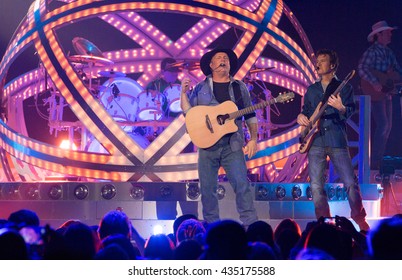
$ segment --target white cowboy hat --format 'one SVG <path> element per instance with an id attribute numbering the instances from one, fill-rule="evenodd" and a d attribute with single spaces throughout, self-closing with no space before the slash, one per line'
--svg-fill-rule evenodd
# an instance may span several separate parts
<path id="1" fill-rule="evenodd" d="M 373 36 L 376 34 L 385 30 L 393 30 L 398 28 L 396 27 L 392 27 L 388 26 L 387 22 L 385 21 L 380 21 L 374 24 L 373 24 L 372 28 L 372 32 L 369 34 L 367 38 L 369 42 L 372 42 L 373 40 Z"/>

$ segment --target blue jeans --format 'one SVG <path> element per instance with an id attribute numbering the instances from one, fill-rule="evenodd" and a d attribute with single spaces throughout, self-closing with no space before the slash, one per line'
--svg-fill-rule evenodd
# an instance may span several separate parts
<path id="1" fill-rule="evenodd" d="M 385 151 L 388 139 L 392 128 L 392 99 L 388 98 L 380 101 L 372 101 L 371 106 L 371 110 L 373 118 L 375 125 L 375 131 L 373 137 L 371 148 L 371 159 L 374 164 L 379 165 L 383 158 Z M 378 166 L 374 167 L 378 169 Z"/>
<path id="2" fill-rule="evenodd" d="M 200 184 L 203 217 L 206 222 L 211 223 L 219 220 L 219 208 L 217 195 L 218 173 L 220 166 L 224 168 L 227 177 L 236 195 L 236 205 L 241 221 L 245 227 L 258 220 L 255 208 L 254 209 L 253 198 L 249 182 L 247 176 L 247 169 L 244 154 L 242 150 L 233 152 L 229 145 L 224 145 L 216 149 L 210 150 L 199 149 L 199 157 L 198 168 Z"/>
<path id="3" fill-rule="evenodd" d="M 358 224 L 365 221 L 366 213 L 362 203 L 362 198 L 359 185 L 357 184 L 348 148 L 336 148 L 312 146 L 308 153 L 310 184 L 315 208 L 315 212 L 317 219 L 322 216 L 327 217 L 331 217 L 327 195 L 324 188 L 325 184 L 325 172 L 327 164 L 327 155 L 329 157 L 346 190 L 351 211 L 351 218 Z"/>

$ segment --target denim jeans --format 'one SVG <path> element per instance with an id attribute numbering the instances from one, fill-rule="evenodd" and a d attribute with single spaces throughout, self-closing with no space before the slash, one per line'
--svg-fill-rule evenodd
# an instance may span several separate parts
<path id="1" fill-rule="evenodd" d="M 312 146 L 308 153 L 310 183 L 312 192 L 313 200 L 315 208 L 315 212 L 317 219 L 322 216 L 327 217 L 331 216 L 327 195 L 324 188 L 325 184 L 325 171 L 327 164 L 327 155 L 329 157 L 346 190 L 351 211 L 351 218 L 358 224 L 365 221 L 366 213 L 362 203 L 362 198 L 359 185 L 357 184 L 348 148 L 336 148 Z"/>
<path id="2" fill-rule="evenodd" d="M 212 150 L 199 149 L 199 156 L 198 169 L 200 182 L 202 209 L 204 220 L 209 223 L 214 222 L 220 219 L 219 214 L 219 208 L 217 195 L 218 173 L 220 166 L 224 168 L 227 177 L 236 195 L 236 205 L 240 220 L 245 227 L 258 220 L 255 208 L 254 209 L 253 198 L 249 182 L 247 176 L 247 169 L 244 154 L 242 150 L 233 152 L 228 144 Z"/>
<path id="3" fill-rule="evenodd" d="M 375 131 L 373 137 L 371 148 L 371 156 L 372 162 L 376 164 L 380 164 L 384 155 L 387 143 L 392 127 L 392 99 L 388 98 L 380 101 L 371 101 L 371 110 L 373 118 L 375 125 Z"/>

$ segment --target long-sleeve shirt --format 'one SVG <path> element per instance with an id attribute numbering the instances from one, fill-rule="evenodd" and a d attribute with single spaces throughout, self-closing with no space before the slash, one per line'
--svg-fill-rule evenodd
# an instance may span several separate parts
<path id="1" fill-rule="evenodd" d="M 355 107 L 353 87 L 349 84 L 346 84 L 341 91 L 340 95 L 342 102 L 346 109 L 344 114 L 340 113 L 338 110 L 331 106 L 327 106 L 319 122 L 319 131 L 315 136 L 312 145 L 317 146 L 324 147 L 343 148 L 347 147 L 346 120 L 354 113 L 356 106 Z M 310 118 L 314 113 L 320 102 L 325 103 L 329 95 L 333 94 L 341 82 L 338 78 L 334 77 L 327 87 L 325 92 L 320 81 L 318 81 L 308 87 L 304 99 L 303 109 L 301 113 Z"/>
<path id="2" fill-rule="evenodd" d="M 364 52 L 359 62 L 358 67 L 358 72 L 361 78 L 366 80 L 373 85 L 379 84 L 378 78 L 373 74 L 372 70 L 376 70 L 385 73 L 390 70 L 395 71 L 402 76 L 402 69 L 398 62 L 394 53 L 389 47 L 382 45 L 377 42 L 375 42 Z"/>

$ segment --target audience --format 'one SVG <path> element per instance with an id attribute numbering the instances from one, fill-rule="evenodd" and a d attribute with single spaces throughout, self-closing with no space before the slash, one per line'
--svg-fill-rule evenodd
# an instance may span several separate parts
<path id="1" fill-rule="evenodd" d="M 104 215 L 98 225 L 89 225 L 77 220 L 68 220 L 55 230 L 48 225 L 40 226 L 40 220 L 36 213 L 25 208 L 12 213 L 7 219 L 0 219 L 0 260 L 27 260 L 31 259 L 58 260 L 139 260 L 143 259 L 154 260 L 359 260 L 363 259 L 384 260 L 389 259 L 402 260 L 402 214 L 397 214 L 392 217 L 383 219 L 374 224 L 368 233 L 357 231 L 350 219 L 336 216 L 334 223 L 329 223 L 323 218 L 308 223 L 303 231 L 294 219 L 283 219 L 274 230 L 267 221 L 257 221 L 245 228 L 239 222 L 232 220 L 222 220 L 206 225 L 192 215 L 183 215 L 174 220 L 173 233 L 151 235 L 146 239 L 142 238 L 124 212 L 114 209 Z"/>

